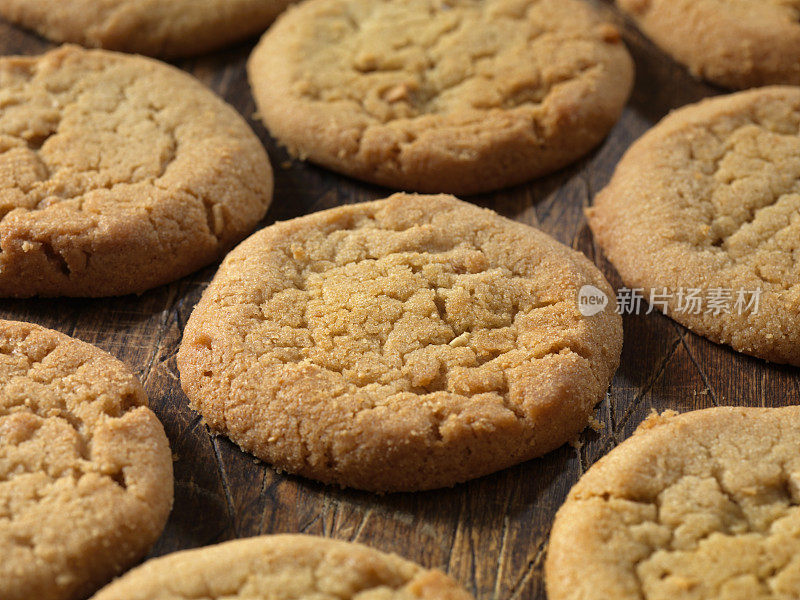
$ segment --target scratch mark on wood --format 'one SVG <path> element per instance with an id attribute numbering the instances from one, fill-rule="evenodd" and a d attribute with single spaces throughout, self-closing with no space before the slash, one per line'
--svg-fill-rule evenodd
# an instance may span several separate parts
<path id="1" fill-rule="evenodd" d="M 539 203 L 541 207 L 540 211 L 537 211 L 536 215 L 538 223 L 542 223 L 550 215 L 559 195 L 560 187 L 547 196 L 544 201 Z"/>
<path id="2" fill-rule="evenodd" d="M 208 435 L 211 442 L 214 455 L 221 481 L 226 502 L 228 515 L 233 527 L 236 537 L 240 537 L 239 525 L 226 473 L 221 457 L 217 439 L 208 431 Z"/>
<path id="3" fill-rule="evenodd" d="M 458 560 L 454 556 L 453 552 L 456 544 L 460 537 L 460 534 L 463 523 L 462 518 L 464 506 L 464 502 L 463 501 L 459 503 L 458 512 L 456 516 L 456 525 L 453 534 L 453 536 L 450 547 L 448 551 L 448 558 L 447 573 L 451 573 L 454 566 L 454 560 Z"/>
<path id="4" fill-rule="evenodd" d="M 476 567 L 477 560 L 475 546 L 474 542 L 471 536 L 467 537 L 470 554 L 470 579 L 472 583 L 472 588 L 475 592 L 478 588 L 478 584 L 477 580 Z"/>
<path id="5" fill-rule="evenodd" d="M 267 520 L 267 512 L 270 508 L 274 511 L 278 511 L 280 507 L 276 507 L 276 489 L 282 483 L 282 478 L 276 476 L 269 466 L 265 465 L 261 487 L 261 494 L 264 499 L 264 503 L 258 532 L 262 534 L 270 532 L 264 527 Z M 272 481 L 267 486 L 268 475 L 272 475 Z"/>
<path id="6" fill-rule="evenodd" d="M 304 533 L 308 532 L 311 527 L 321 519 L 321 513 L 316 513 L 312 518 L 300 527 L 300 533 Z"/>
<path id="7" fill-rule="evenodd" d="M 173 441 L 172 446 L 178 446 L 181 441 L 185 438 L 187 434 L 197 427 L 202 420 L 202 416 L 197 413 L 181 431 L 180 435 Z"/>
<path id="8" fill-rule="evenodd" d="M 337 499 L 331 496 L 326 496 L 323 506 L 323 521 L 324 535 L 327 537 L 333 537 L 333 533 L 338 529 L 336 521 L 339 513 L 339 503 Z"/>
<path id="9" fill-rule="evenodd" d="M 167 333 L 167 324 L 173 308 L 178 299 L 177 288 L 171 286 L 165 309 L 162 312 L 159 320 L 157 337 L 153 345 L 154 349 L 144 370 L 141 379 L 145 388 L 147 388 L 155 362 L 160 352 Z"/>
<path id="10" fill-rule="evenodd" d="M 621 431 L 625 426 L 640 403 L 664 371 L 666 366 L 673 356 L 681 344 L 680 336 L 673 343 L 671 347 L 652 374 L 628 406 L 609 436 L 598 452 L 593 455 L 591 460 L 587 462 L 587 469 L 611 448 L 619 444 L 621 440 L 620 435 Z"/>
<path id="11" fill-rule="evenodd" d="M 626 408 L 618 424 L 618 428 L 613 431 L 613 436 L 618 444 L 619 440 L 620 429 L 625 426 L 633 413 L 646 395 L 652 388 L 656 381 L 660 378 L 669 362 L 677 350 L 681 343 L 680 335 L 672 344 L 670 348 L 651 375 L 631 402 Z"/>
<path id="12" fill-rule="evenodd" d="M 549 537 L 550 529 L 549 527 L 546 533 L 539 543 L 535 556 L 529 563 L 510 591 L 509 600 L 517 600 L 527 584 L 539 568 L 545 555 Z"/>
<path id="13" fill-rule="evenodd" d="M 350 541 L 356 542 L 359 540 L 362 533 L 367 523 L 375 510 L 371 505 L 363 514 L 359 523 L 353 535 L 350 539 Z"/>
<path id="14" fill-rule="evenodd" d="M 706 389 L 708 389 L 713 405 L 716 407 L 720 406 L 717 393 L 710 383 L 710 381 L 707 375 L 700 365 L 691 349 L 686 341 L 684 331 L 684 335 L 681 335 L 680 339 L 689 357 L 691 362 L 699 374 L 703 382 Z"/>
<path id="15" fill-rule="evenodd" d="M 501 534 L 501 539 L 500 550 L 498 554 L 495 582 L 493 593 L 493 598 L 498 599 L 501 597 L 502 585 L 505 580 L 505 562 L 508 552 L 508 544 L 509 518 L 507 512 L 511 497 L 511 493 L 507 498 L 503 519 L 503 526 Z"/>

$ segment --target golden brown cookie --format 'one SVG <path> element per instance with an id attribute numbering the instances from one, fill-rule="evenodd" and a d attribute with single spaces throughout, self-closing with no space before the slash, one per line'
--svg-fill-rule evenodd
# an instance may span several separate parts
<path id="1" fill-rule="evenodd" d="M 591 467 L 574 487 L 557 514 L 551 535 L 545 571 L 548 600 L 789 600 L 800 596 L 800 408 L 724 408 L 651 417 L 639 426 L 635 434 Z"/>
<path id="2" fill-rule="evenodd" d="M 251 231 L 271 203 L 272 173 L 264 148 L 239 114 L 192 77 L 158 61 L 103 51 L 64 47 L 38 57 L 0 57 L 0 296 L 26 297 L 35 295 L 98 296 L 138 293 L 183 276 L 211 262 Z"/>
<path id="3" fill-rule="evenodd" d="M 135 376 L 122 363 L 95 347 L 62 334 L 27 323 L 0 321 L 0 557 L 0 597 L 4 600 L 80 600 L 141 558 L 161 533 L 171 507 L 173 491 L 172 458 L 164 431 L 156 416 L 147 407 L 147 397 Z"/>
<path id="4" fill-rule="evenodd" d="M 471 600 L 472 596 L 440 571 L 425 569 L 396 555 L 383 553 L 359 544 L 306 535 L 272 535 L 233 541 L 199 549 L 180 552 L 149 561 L 98 592 L 91 600 L 185 600 L 199 598 L 206 600 L 257 600 L 261 599 L 304 600 Z"/>
<path id="5" fill-rule="evenodd" d="M 272 134 L 296 155 L 357 178 L 402 190 L 467 194 L 509 186 L 552 171 L 574 161 L 599 143 L 617 120 L 629 94 L 633 76 L 632 62 L 616 29 L 581 0 L 309 0 L 286 12 L 264 36 L 248 62 L 248 72 L 259 112 Z"/>
<path id="6" fill-rule="evenodd" d="M 694 76 L 731 88 L 743 88 L 777 84 L 800 84 L 800 0 L 617 0 L 619 6 L 632 16 L 645 33 L 674 58 L 688 67 Z"/>
<path id="7" fill-rule="evenodd" d="M 224 433 L 244 449 L 284 470 L 327 482 L 376 491 L 418 490 L 453 485 L 540 455 L 575 437 L 585 426 L 596 402 L 603 396 L 619 360 L 622 340 L 621 320 L 611 306 L 592 317 L 583 317 L 577 303 L 582 286 L 594 286 L 609 296 L 612 291 L 598 270 L 583 256 L 537 230 L 450 197 L 397 194 L 389 199 L 328 210 L 268 227 L 255 234 L 229 254 L 187 323 L 178 357 L 182 388 L 213 431 Z"/>
<path id="8" fill-rule="evenodd" d="M 190 56 L 211 51 L 247 37 L 263 32 L 276 16 L 294 0 L 0 0 L 0 15 L 12 22 L 32 30 L 55 42 L 73 42 L 88 46 L 169 58 Z"/>
<path id="9" fill-rule="evenodd" d="M 771 87 L 715 98 L 674 112 L 635 143 L 623 157 L 610 184 L 598 196 L 588 215 L 595 237 L 630 289 L 641 288 L 645 299 L 658 298 L 658 307 L 678 322 L 716 342 L 725 343 L 739 351 L 772 361 L 800 365 L 800 188 L 800 87 Z M 701 302 L 689 302 L 692 292 Z"/>

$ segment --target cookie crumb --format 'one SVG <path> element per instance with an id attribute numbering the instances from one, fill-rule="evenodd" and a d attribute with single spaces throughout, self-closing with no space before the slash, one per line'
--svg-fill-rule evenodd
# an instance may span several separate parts
<path id="1" fill-rule="evenodd" d="M 468 346 L 471 338 L 471 334 L 469 332 L 465 332 L 460 335 L 449 342 L 449 346 L 454 347 L 463 347 Z"/>

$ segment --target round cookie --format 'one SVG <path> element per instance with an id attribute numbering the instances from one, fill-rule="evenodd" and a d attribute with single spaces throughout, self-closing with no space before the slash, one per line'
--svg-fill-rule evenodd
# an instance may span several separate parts
<path id="1" fill-rule="evenodd" d="M 583 256 L 537 230 L 450 197 L 397 194 L 385 200 L 331 209 L 271 226 L 256 233 L 229 254 L 188 321 L 177 358 L 183 390 L 214 432 L 224 433 L 244 449 L 284 470 L 326 482 L 375 491 L 420 490 L 452 485 L 538 456 L 572 439 L 586 426 L 590 412 L 605 392 L 619 360 L 622 340 L 621 320 L 611 306 L 594 316 L 583 317 L 578 308 L 578 290 L 590 284 L 610 297 L 613 292 L 596 267 Z"/>
<path id="2" fill-rule="evenodd" d="M 306 535 L 272 535 L 232 541 L 199 549 L 179 552 L 148 561 L 98 592 L 91 600 L 172 600 L 178 598 L 201 598 L 209 600 L 265 599 L 298 600 L 309 598 L 328 600 L 469 600 L 473 597 L 440 571 L 425 569 L 394 554 L 387 554 L 359 544 Z"/>
<path id="3" fill-rule="evenodd" d="M 135 376 L 122 363 L 95 347 L 51 330 L 27 323 L 0 321 L 0 557 L 0 597 L 4 600 L 80 600 L 140 559 L 162 532 L 171 506 L 173 491 L 172 457 L 162 425 L 147 406 L 147 397 Z"/>
<path id="4" fill-rule="evenodd" d="M 248 73 L 260 114 L 271 133 L 297 156 L 363 180 L 408 191 L 468 194 L 509 186 L 553 171 L 579 158 L 600 142 L 617 120 L 632 88 L 633 65 L 616 29 L 581 0 L 415 0 L 309 0 L 287 11 L 264 36 L 249 59 Z"/>
<path id="5" fill-rule="evenodd" d="M 688 67 L 693 75 L 727 87 L 743 88 L 777 84 L 800 84 L 800 3 L 796 0 L 617 0 L 618 5 L 632 17 L 646 34 L 675 59 Z"/>
<path id="6" fill-rule="evenodd" d="M 588 215 L 593 234 L 630 289 L 642 288 L 645 300 L 653 296 L 665 301 L 656 305 L 678 322 L 716 342 L 725 343 L 739 351 L 776 362 L 800 365 L 800 263 L 796 259 L 800 249 L 800 87 L 770 87 L 712 99 L 675 111 L 636 142 L 621 160 L 609 185 L 598 196 Z M 693 289 L 700 302 L 688 302 L 688 295 Z"/>
<path id="7" fill-rule="evenodd" d="M 265 213 L 272 195 L 272 171 L 262 145 L 237 112 L 189 75 L 154 60 L 102 51 L 65 47 L 37 57 L 0 57 L 0 296 L 102 296 L 138 293 L 181 277 L 213 261 L 251 231 Z"/>
<path id="8" fill-rule="evenodd" d="M 32 30 L 55 42 L 73 42 L 88 46 L 168 58 L 186 57 L 215 50 L 238 40 L 263 32 L 276 16 L 290 4 L 293 0 L 0 0 L 0 15 L 12 22 Z"/>
<path id="9" fill-rule="evenodd" d="M 676 415 L 672 413 L 648 418 L 632 436 L 595 464 L 582 476 L 555 517 L 545 569 L 548 600 L 781 600 L 800 597 L 800 408 L 738 408 L 722 407 Z"/>

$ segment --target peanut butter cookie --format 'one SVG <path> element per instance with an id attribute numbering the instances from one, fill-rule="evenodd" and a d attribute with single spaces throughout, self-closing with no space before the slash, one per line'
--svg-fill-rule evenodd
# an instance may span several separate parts
<path id="1" fill-rule="evenodd" d="M 0 0 L 0 15 L 12 22 L 32 30 L 55 42 L 73 42 L 86 46 L 170 58 L 190 56 L 211 51 L 241 39 L 263 32 L 276 16 L 290 4 L 293 0 Z"/>
<path id="2" fill-rule="evenodd" d="M 550 540 L 545 572 L 549 600 L 788 600 L 800 596 L 800 408 L 737 408 L 723 407 L 691 412 L 678 416 L 673 413 L 648 418 L 634 434 L 588 470 L 571 491 L 556 517 Z"/>
<path id="3" fill-rule="evenodd" d="M 359 544 L 305 535 L 273 535 L 233 541 L 194 550 L 179 552 L 149 561 L 98 592 L 91 600 L 186 600 L 200 598 L 207 600 L 256 600 L 260 599 L 307 600 L 469 600 L 473 597 L 441 572 L 427 570 L 394 554 L 386 554 Z"/>
<path id="4" fill-rule="evenodd" d="M 267 32 L 249 59 L 248 72 L 259 112 L 272 134 L 296 155 L 357 178 L 406 191 L 476 193 L 511 185 L 554 171 L 584 155 L 602 140 L 617 120 L 632 88 L 633 65 L 616 29 L 581 0 L 309 0 L 286 12 Z"/>
<path id="5" fill-rule="evenodd" d="M 188 321 L 178 356 L 182 388 L 213 431 L 226 434 L 242 448 L 284 470 L 327 482 L 376 491 L 418 490 L 451 485 L 536 457 L 570 440 L 582 430 L 618 364 L 622 339 L 621 320 L 612 307 L 586 318 L 579 310 L 578 293 L 586 285 L 610 297 L 611 288 L 589 260 L 539 231 L 450 197 L 397 194 L 386 200 L 336 208 L 274 225 L 255 234 L 230 253 Z"/>
<path id="6" fill-rule="evenodd" d="M 693 75 L 727 87 L 743 88 L 777 84 L 800 84 L 800 0 L 617 0 L 619 6 L 631 15 L 647 35 L 676 60 L 687 66 Z"/>
<path id="7" fill-rule="evenodd" d="M 172 458 L 162 425 L 147 406 L 147 397 L 135 376 L 120 362 L 99 349 L 59 333 L 26 323 L 0 321 L 0 557 L 0 597 L 4 600 L 80 600 L 140 559 L 162 532 L 171 506 L 173 490 Z"/>
<path id="8" fill-rule="evenodd" d="M 158 61 L 104 51 L 65 47 L 37 57 L 0 57 L 0 296 L 100 296 L 136 293 L 175 280 L 211 262 L 251 231 L 270 205 L 273 173 L 262 145 L 238 113 L 190 76 Z"/>
<path id="9" fill-rule="evenodd" d="M 675 111 L 635 143 L 621 160 L 610 184 L 601 192 L 587 215 L 597 240 L 629 288 L 641 290 L 645 299 L 656 299 L 654 306 L 697 333 L 742 352 L 776 362 L 800 365 L 800 147 L 800 87 L 770 87 L 717 98 Z"/>

